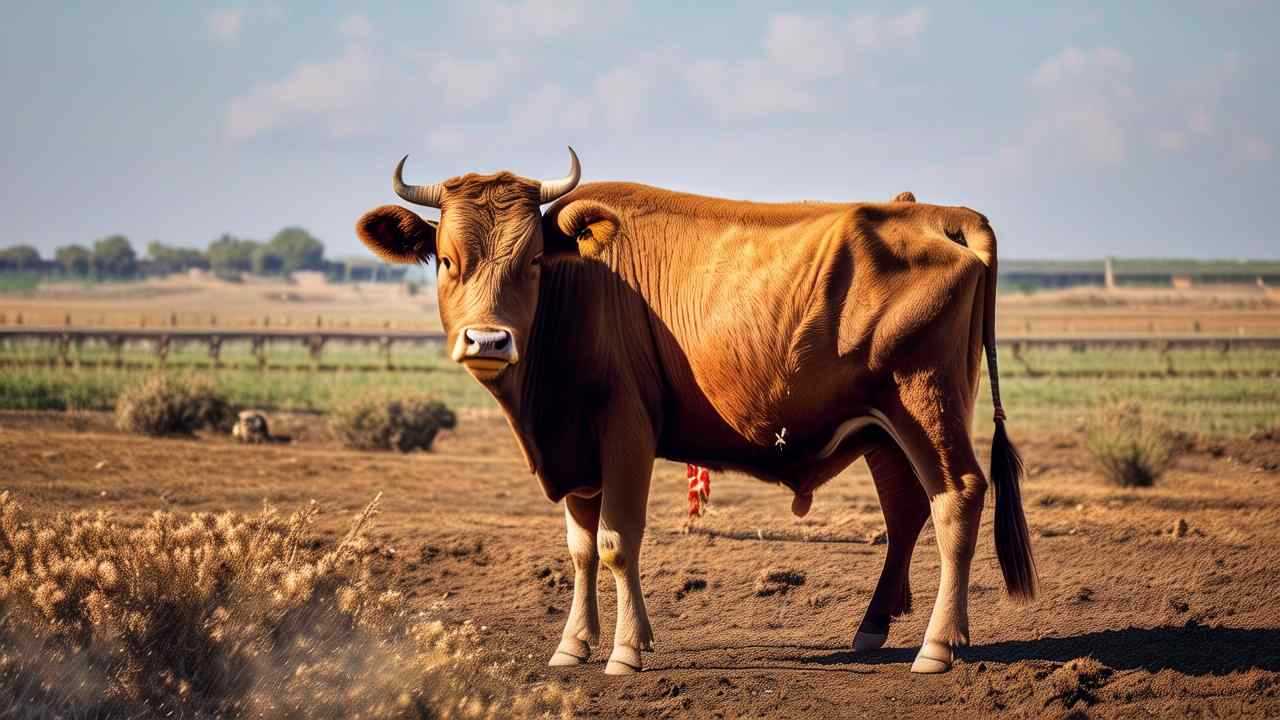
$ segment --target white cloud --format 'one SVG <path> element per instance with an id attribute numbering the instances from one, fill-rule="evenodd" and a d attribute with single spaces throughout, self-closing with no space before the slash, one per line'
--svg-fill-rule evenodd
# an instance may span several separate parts
<path id="1" fill-rule="evenodd" d="M 221 8 L 209 11 L 205 15 L 206 29 L 211 39 L 218 43 L 230 45 L 235 43 L 238 39 L 243 26 L 246 12 L 240 8 Z"/>
<path id="2" fill-rule="evenodd" d="M 780 14 L 769 17 L 763 41 L 763 57 L 730 62 L 718 60 L 698 60 L 689 63 L 686 78 L 692 92 L 703 99 L 723 118 L 735 116 L 755 116 L 785 112 L 807 112 L 819 109 L 819 94 L 812 84 L 818 80 L 829 79 L 856 71 L 867 54 L 909 47 L 923 32 L 928 20 L 927 10 L 913 9 L 896 16 L 852 15 L 841 18 L 820 15 Z"/>
<path id="3" fill-rule="evenodd" d="M 764 44 L 769 59 L 774 63 L 792 72 L 820 78 L 837 75 L 844 70 L 846 39 L 833 26 L 828 18 L 787 14 L 770 17 Z"/>
<path id="4" fill-rule="evenodd" d="M 232 46 L 236 45 L 246 27 L 252 23 L 274 22 L 284 17 L 282 10 L 273 3 L 259 3 L 251 6 L 215 8 L 204 13 L 205 28 L 210 40 L 219 45 Z"/>
<path id="5" fill-rule="evenodd" d="M 615 19 L 626 9 L 627 3 L 623 0 L 518 0 L 514 2 L 476 2 L 470 8 L 483 31 L 509 40 L 523 38 L 535 40 L 547 40 L 589 25 L 598 27 Z"/>
<path id="6" fill-rule="evenodd" d="M 381 78 L 375 67 L 376 62 L 367 46 L 356 38 L 368 38 L 372 32 L 366 21 L 347 18 L 340 29 L 349 40 L 341 55 L 333 60 L 301 64 L 281 80 L 260 85 L 231 101 L 227 112 L 226 131 L 232 140 L 245 140 L 283 125 L 308 117 L 322 117 L 335 137 L 358 133 L 363 127 L 364 110 L 374 94 L 375 83 Z"/>
<path id="7" fill-rule="evenodd" d="M 713 110 L 725 118 L 735 116 L 757 116 L 780 112 L 805 112 L 817 109 L 818 103 L 814 93 L 791 82 L 789 78 L 770 64 L 757 60 L 734 63 L 711 60 L 694 62 L 687 71 L 687 79 L 693 92 L 706 100 Z"/>
<path id="8" fill-rule="evenodd" d="M 1129 119 L 1137 108 L 1132 83 L 1133 61 L 1127 54 L 1117 49 L 1104 47 L 1086 50 L 1070 47 L 1040 63 L 1032 75 L 1030 83 L 1036 97 L 1036 109 L 1015 153 L 1069 163 L 1083 161 L 1100 166 L 1114 166 L 1125 163 L 1129 149 Z M 1165 142 L 1177 142 L 1171 136 Z"/>
<path id="9" fill-rule="evenodd" d="M 505 87 L 507 79 L 517 68 L 516 60 L 510 55 L 504 53 L 490 59 L 478 60 L 462 58 L 447 54 L 438 54 L 422 57 L 431 69 L 428 75 L 432 84 L 439 88 L 438 101 L 449 107 L 459 109 L 471 108 L 495 97 Z"/>
<path id="10" fill-rule="evenodd" d="M 549 83 L 540 87 L 514 106 L 509 119 L 510 133 L 513 138 L 535 138 L 553 132 L 581 130 L 589 126 L 593 115 L 593 104 L 591 98 L 574 95 L 556 83 Z"/>
<path id="11" fill-rule="evenodd" d="M 373 38 L 373 29 L 371 24 L 365 15 L 356 14 L 347 17 L 343 19 L 339 26 L 339 30 L 345 39 L 351 42 L 366 42 Z"/>

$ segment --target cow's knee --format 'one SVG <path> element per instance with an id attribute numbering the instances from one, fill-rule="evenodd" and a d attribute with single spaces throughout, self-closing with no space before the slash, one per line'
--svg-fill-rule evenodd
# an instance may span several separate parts
<path id="1" fill-rule="evenodd" d="M 636 561 L 633 555 L 635 551 L 626 541 L 626 537 L 619 531 L 601 528 L 597 535 L 596 549 L 600 563 L 616 574 L 625 574 L 630 566 Z"/>

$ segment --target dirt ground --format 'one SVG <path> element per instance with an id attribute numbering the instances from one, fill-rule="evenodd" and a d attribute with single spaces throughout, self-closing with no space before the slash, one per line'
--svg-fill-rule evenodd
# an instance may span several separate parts
<path id="1" fill-rule="evenodd" d="M 782 489 L 742 476 L 715 475 L 711 510 L 692 533 L 684 533 L 684 467 L 661 461 L 655 472 L 642 574 L 657 641 L 644 673 L 623 679 L 603 675 L 614 613 L 612 580 L 601 575 L 602 640 L 589 665 L 571 669 L 547 668 L 570 603 L 572 570 L 565 547 L 561 509 L 547 502 L 524 468 L 504 422 L 492 412 L 472 412 L 428 454 L 399 455 L 349 452 L 327 440 L 319 417 L 280 419 L 297 440 L 291 445 L 239 446 L 224 438 L 153 440 L 116 433 L 105 415 L 0 413 L 0 483 L 35 514 L 101 508 L 135 519 L 155 510 L 254 511 L 266 501 L 288 511 L 316 498 L 325 510 L 320 533 L 334 536 L 375 493 L 385 493 L 376 528 L 380 578 L 451 621 L 476 623 L 492 650 L 516 657 L 528 681 L 556 678 L 583 691 L 583 717 L 985 717 L 997 712 L 1024 717 L 1280 717 L 1280 432 L 1223 443 L 1195 443 L 1156 490 L 1125 490 L 1108 486 L 1090 470 L 1078 436 L 1018 436 L 1030 473 L 1024 493 L 1042 580 L 1041 598 L 1021 607 L 1004 599 L 987 513 L 970 589 L 973 644 L 948 675 L 914 677 L 908 671 L 937 587 L 938 561 L 931 531 L 926 527 L 911 570 L 916 611 L 894 625 L 887 648 L 864 656 L 851 655 L 849 644 L 876 582 L 885 549 L 876 539 L 883 525 L 871 480 L 860 462 L 817 493 L 812 514 L 798 522 Z M 804 582 L 784 593 L 758 597 L 754 582 L 767 568 L 803 572 Z"/>

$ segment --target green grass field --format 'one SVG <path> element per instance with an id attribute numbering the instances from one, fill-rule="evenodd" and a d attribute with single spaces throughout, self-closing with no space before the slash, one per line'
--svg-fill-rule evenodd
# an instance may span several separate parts
<path id="1" fill-rule="evenodd" d="M 1161 353 L 1154 351 L 1025 351 L 1018 361 L 1007 351 L 1002 354 L 1002 392 L 1012 427 L 1024 432 L 1069 431 L 1083 427 L 1097 408 L 1122 400 L 1139 403 L 1150 416 L 1160 418 L 1175 429 L 1211 435 L 1236 435 L 1280 424 L 1280 351 L 1253 350 L 1228 352 L 1190 350 Z M 208 363 L 207 353 L 195 347 L 170 353 L 168 369 L 140 367 L 112 368 L 112 355 L 101 349 L 87 348 L 83 358 L 100 363 L 94 368 L 61 367 L 52 346 L 19 345 L 0 348 L 0 388 L 0 410 L 111 409 L 120 390 L 150 372 L 197 373 L 212 379 L 234 405 L 275 410 L 325 412 L 341 401 L 370 391 L 428 393 L 456 408 L 494 407 L 494 401 L 483 388 L 433 346 L 397 350 L 393 362 L 409 371 L 378 370 L 383 360 L 376 347 L 325 351 L 324 365 L 363 367 L 367 369 L 258 371 L 248 348 L 226 348 L 221 359 L 240 368 L 183 369 L 182 364 Z M 306 366 L 310 361 L 306 351 L 293 345 L 270 350 L 271 365 Z M 985 433 L 990 411 L 988 390 L 983 386 L 976 429 Z M 156 362 L 146 348 L 125 351 L 125 362 L 140 364 Z"/>

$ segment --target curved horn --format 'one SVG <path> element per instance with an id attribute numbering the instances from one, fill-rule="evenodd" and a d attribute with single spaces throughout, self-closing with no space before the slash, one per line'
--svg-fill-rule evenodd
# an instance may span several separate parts
<path id="1" fill-rule="evenodd" d="M 393 188 L 397 195 L 408 202 L 434 208 L 440 208 L 444 190 L 443 184 L 439 183 L 428 185 L 408 185 L 403 182 L 402 175 L 403 167 L 409 155 L 405 155 L 397 165 L 393 177 Z"/>
<path id="2" fill-rule="evenodd" d="M 543 204 L 552 202 L 566 194 L 576 187 L 581 177 L 581 168 L 577 155 L 570 146 L 568 149 L 571 157 L 571 166 L 569 175 L 557 180 L 545 181 L 540 181 L 540 202 Z"/>

